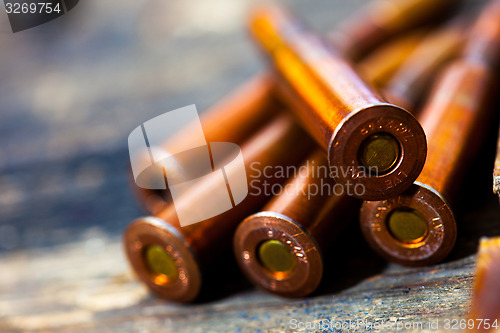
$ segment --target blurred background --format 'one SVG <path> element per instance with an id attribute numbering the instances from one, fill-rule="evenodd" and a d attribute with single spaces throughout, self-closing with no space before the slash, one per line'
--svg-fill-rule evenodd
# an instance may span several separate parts
<path id="1" fill-rule="evenodd" d="M 265 66 L 246 33 L 246 15 L 256 0 L 105 0 L 82 0 L 69 14 L 45 24 L 19 33 L 12 34 L 2 2 L 0 6 L 0 331 L 15 329 L 55 328 L 106 318 L 106 310 L 127 309 L 127 316 L 137 314 L 137 308 L 129 307 L 150 296 L 148 305 L 139 312 L 147 317 L 176 307 L 155 299 L 133 278 L 122 253 L 120 236 L 130 221 L 144 214 L 134 197 L 130 184 L 127 137 L 139 124 L 168 111 L 195 103 L 200 113 Z M 320 32 L 326 32 L 368 0 L 290 0 L 282 1 Z M 257 297 L 251 295 L 237 296 L 225 302 L 242 304 Z M 190 318 L 179 314 L 182 324 L 186 326 Z M 467 5 L 473 10 L 477 1 L 470 0 Z M 262 302 L 274 302 L 276 298 L 270 296 Z M 481 213 L 493 216 L 490 209 Z M 42 315 L 51 312 L 50 318 Z"/>
<path id="2" fill-rule="evenodd" d="M 134 199 L 128 183 L 129 163 L 127 137 L 134 128 L 145 121 L 171 110 L 193 104 L 202 112 L 263 67 L 260 56 L 249 40 L 246 30 L 246 14 L 255 1 L 246 0 L 182 1 L 113 1 L 82 0 L 74 10 L 56 20 L 23 32 L 12 34 L 4 8 L 0 13 L 0 252 L 54 245 L 90 237 L 117 237 L 132 219 L 142 214 Z M 298 0 L 285 2 L 318 30 L 325 31 L 367 1 Z"/>

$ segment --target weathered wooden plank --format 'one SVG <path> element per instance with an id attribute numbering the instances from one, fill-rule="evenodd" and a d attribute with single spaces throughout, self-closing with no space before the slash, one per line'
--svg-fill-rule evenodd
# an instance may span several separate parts
<path id="1" fill-rule="evenodd" d="M 365 325 L 377 322 L 393 326 L 439 319 L 443 325 L 445 319 L 461 318 L 468 312 L 468 302 L 474 265 L 474 255 L 425 269 L 409 269 L 390 265 L 381 273 L 366 279 L 349 288 L 333 294 L 325 294 L 302 300 L 288 300 L 269 295 L 257 290 L 243 290 L 233 295 L 213 302 L 184 306 L 174 305 L 152 297 L 132 276 L 124 259 L 119 242 L 101 237 L 93 237 L 84 242 L 62 246 L 45 251 L 36 250 L 3 256 L 0 260 L 1 271 L 9 273 L 0 275 L 0 327 L 0 331 L 19 330 L 93 331 L 98 332 L 114 331 L 129 332 L 141 331 L 168 332 L 218 332 L 291 331 L 295 322 L 317 322 L 323 320 L 330 325 L 360 320 L 366 321 Z M 339 268 L 338 274 L 344 274 L 348 277 L 354 273 Z M 387 329 L 382 330 L 372 329 L 372 331 L 392 331 Z M 367 331 L 359 327 L 357 331 Z"/>

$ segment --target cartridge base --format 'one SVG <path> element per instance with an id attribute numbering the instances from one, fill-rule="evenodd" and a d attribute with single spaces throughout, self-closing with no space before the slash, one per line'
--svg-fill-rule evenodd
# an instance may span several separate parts
<path id="1" fill-rule="evenodd" d="M 174 228 L 163 220 L 153 217 L 146 217 L 133 221 L 124 233 L 124 245 L 126 254 L 131 265 L 140 280 L 144 283 L 156 294 L 164 299 L 181 302 L 189 302 L 195 299 L 199 293 L 201 285 L 201 273 L 195 257 L 192 251 L 183 236 Z M 158 279 L 158 275 L 148 267 L 146 256 L 146 250 L 152 245 L 161 247 L 176 265 L 177 273 L 175 278 L 169 279 Z"/>
<path id="2" fill-rule="evenodd" d="M 382 201 L 367 201 L 363 203 L 360 214 L 361 229 L 365 238 L 378 253 L 387 260 L 408 266 L 421 266 L 434 264 L 439 262 L 445 258 L 453 248 L 456 238 L 456 222 L 449 205 L 443 197 L 435 190 L 423 184 L 416 182 L 406 191 L 397 197 Z M 390 220 L 392 215 L 398 212 L 415 212 L 419 217 L 408 218 L 408 224 L 423 220 L 426 224 L 427 231 L 413 241 L 400 239 L 395 233 L 391 231 Z M 411 230 L 406 234 L 411 234 Z"/>
<path id="3" fill-rule="evenodd" d="M 411 186 L 420 173 L 424 165 L 427 152 L 427 145 L 424 131 L 416 119 L 409 113 L 403 109 L 390 104 L 369 107 L 351 114 L 338 126 L 330 141 L 328 157 L 331 174 L 336 182 L 345 186 L 347 191 L 351 188 L 349 195 L 365 200 L 382 200 L 396 196 Z M 386 139 L 384 144 L 367 144 L 376 136 L 391 138 L 395 145 L 400 147 L 394 148 Z M 368 152 L 363 151 L 367 149 L 373 150 Z M 367 165 L 367 160 L 372 162 Z"/>
<path id="4" fill-rule="evenodd" d="M 318 286 L 321 280 L 323 272 L 323 260 L 319 249 L 314 239 L 298 223 L 283 215 L 272 212 L 263 212 L 250 216 L 240 224 L 234 236 L 234 251 L 240 268 L 252 283 L 266 290 L 279 295 L 289 297 L 303 297 L 313 292 Z M 259 258 L 259 246 L 271 240 L 278 241 L 288 248 L 289 252 L 293 255 L 295 262 L 292 269 L 286 272 L 273 272 L 264 265 Z"/>

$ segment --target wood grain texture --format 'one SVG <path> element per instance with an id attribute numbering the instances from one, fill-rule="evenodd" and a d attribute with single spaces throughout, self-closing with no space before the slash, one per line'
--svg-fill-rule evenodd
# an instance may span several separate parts
<path id="1" fill-rule="evenodd" d="M 119 242 L 107 239 L 91 239 L 84 242 L 54 248 L 49 251 L 33 251 L 1 257 L 0 262 L 3 271 L 9 271 L 8 276 L 1 277 L 0 328 L 2 332 L 21 330 L 99 332 L 260 332 L 290 332 L 291 320 L 316 322 L 323 319 L 339 322 L 362 320 L 392 324 L 464 317 L 467 313 L 474 263 L 474 256 L 423 269 L 406 269 L 396 266 L 387 267 L 382 274 L 377 274 L 349 288 L 333 294 L 326 294 L 303 300 L 285 300 L 254 290 L 243 291 L 215 302 L 186 306 L 177 306 L 152 297 L 138 281 L 131 275 L 123 256 Z"/>

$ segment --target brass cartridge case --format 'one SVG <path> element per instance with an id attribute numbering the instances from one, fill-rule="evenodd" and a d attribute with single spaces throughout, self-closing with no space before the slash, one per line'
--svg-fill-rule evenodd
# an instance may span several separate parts
<path id="1" fill-rule="evenodd" d="M 199 223 L 181 227 L 178 220 L 175 207 L 189 207 L 194 202 L 214 202 L 213 189 L 216 184 L 209 179 L 195 190 L 177 200 L 174 205 L 169 206 L 155 217 L 145 217 L 133 221 L 125 232 L 123 240 L 126 254 L 133 269 L 141 281 L 162 298 L 180 302 L 188 302 L 194 300 L 199 293 L 202 283 L 203 272 L 220 253 L 230 248 L 232 236 L 237 225 L 244 217 L 254 212 L 265 203 L 267 196 L 262 193 L 249 193 L 241 203 L 226 212 Z M 247 176 L 255 186 L 264 182 L 278 183 L 284 179 L 267 179 L 264 171 L 254 175 L 249 172 L 251 164 L 252 169 L 277 166 L 285 167 L 298 164 L 312 146 L 312 141 L 293 122 L 287 115 L 281 115 L 257 133 L 246 143 L 241 148 L 247 171 Z M 233 170 L 227 167 L 226 174 L 227 179 L 231 179 Z M 194 215 L 197 207 L 192 207 Z M 289 154 L 290 149 L 295 153 Z"/>
<path id="2" fill-rule="evenodd" d="M 494 67 L 498 74 L 500 71 L 498 62 L 500 57 L 500 29 L 495 29 L 496 23 L 492 22 L 494 14 L 491 14 L 491 19 L 484 18 L 482 22 L 478 23 L 483 25 L 481 29 L 488 37 L 478 39 L 471 42 L 468 48 L 467 53 L 471 59 L 479 59 L 483 58 Z M 497 144 L 497 151 L 494 164 L 493 177 L 493 193 L 500 197 L 500 135 Z M 497 1 L 490 6 L 496 6 L 492 13 L 500 11 L 500 5 Z M 485 49 L 489 50 L 482 58 L 480 51 L 481 49 Z M 487 26 L 491 24 L 491 28 Z"/>
<path id="3" fill-rule="evenodd" d="M 331 36 L 336 46 L 344 50 L 344 53 L 347 57 L 356 61 L 369 51 L 374 49 L 388 39 L 404 33 L 409 30 L 440 19 L 451 13 L 462 1 L 452 0 L 379 0 L 371 3 L 368 6 L 351 17 L 351 19 L 340 25 L 339 29 Z"/>
<path id="4" fill-rule="evenodd" d="M 411 111 L 410 106 L 418 107 L 416 101 L 421 101 L 432 85 L 432 81 L 436 75 L 428 75 L 429 72 L 439 73 L 440 69 L 453 59 L 458 56 L 465 41 L 466 34 L 464 21 L 460 18 L 458 18 L 440 28 L 424 37 L 422 41 L 408 57 L 404 63 L 396 71 L 386 85 L 384 96 L 393 103 L 401 106 Z"/>
<path id="5" fill-rule="evenodd" d="M 392 18 L 388 20 L 376 20 L 377 24 L 373 24 L 374 20 L 359 19 L 362 17 L 371 16 L 370 12 L 378 13 L 387 11 L 389 1 L 383 0 L 374 2 L 356 13 L 342 24 L 343 28 L 341 33 L 332 34 L 333 41 L 341 52 L 348 54 L 356 54 L 358 59 L 380 44 L 409 29 L 423 25 L 428 21 L 428 17 L 441 17 L 449 6 L 449 0 L 435 0 L 431 2 L 427 0 L 400 0 L 389 5 L 392 9 L 395 5 L 398 10 L 391 9 Z M 240 144 L 261 125 L 273 115 L 272 109 L 276 101 L 273 91 L 273 79 L 266 74 L 260 74 L 252 78 L 246 83 L 237 89 L 228 97 L 201 115 L 201 119 L 205 134 L 209 141 L 222 141 Z M 140 202 L 147 212 L 154 214 L 165 208 L 171 201 L 168 191 L 143 189 L 137 186 L 132 182 L 132 186 Z M 180 136 L 188 140 L 190 135 L 189 131 L 184 131 Z M 426 11 L 426 15 L 422 15 L 423 9 Z M 376 43 L 370 43 L 376 39 Z"/>
<path id="6" fill-rule="evenodd" d="M 284 186 L 285 192 L 275 197 L 259 212 L 246 218 L 239 226 L 234 236 L 233 247 L 238 264 L 249 280 L 256 285 L 270 292 L 287 297 L 302 297 L 314 292 L 320 283 L 323 274 L 325 253 L 346 224 L 352 220 L 358 201 L 348 195 L 326 175 L 327 162 L 321 149 L 317 149 L 300 167 L 301 172 Z M 439 68 L 436 61 L 429 60 L 426 67 L 419 67 L 419 75 L 411 75 L 410 77 L 421 82 L 429 82 Z M 411 94 L 406 100 L 411 110 L 421 93 Z M 394 78 L 405 82 L 416 89 L 424 89 L 423 85 L 414 83 L 410 80 L 403 80 L 396 76 Z M 375 61 L 371 61 L 371 65 L 375 67 L 386 68 L 383 57 Z M 417 59 L 411 56 L 400 65 L 412 67 Z M 442 57 L 442 53 L 428 54 L 431 59 Z M 424 46 L 430 41 L 425 38 L 417 48 Z M 405 71 L 396 70 L 397 75 L 407 75 Z M 385 89 L 384 93 L 390 94 L 390 89 Z M 315 195 L 311 196 L 313 190 Z"/>
<path id="7" fill-rule="evenodd" d="M 494 238 L 482 238 L 480 241 L 479 249 L 476 261 L 476 269 L 475 280 L 473 289 L 471 309 L 469 317 L 473 322 L 468 321 L 467 327 L 469 332 L 490 332 L 500 325 L 500 237 Z"/>
<path id="8" fill-rule="evenodd" d="M 307 164 L 302 165 L 302 171 L 286 185 L 282 194 L 274 197 L 260 212 L 250 216 L 241 223 L 234 236 L 233 247 L 237 261 L 241 269 L 252 283 L 266 290 L 282 296 L 291 297 L 303 297 L 313 292 L 318 286 L 323 276 L 323 252 L 331 241 L 355 215 L 356 199 L 343 194 L 342 186 L 336 189 L 336 185 L 329 176 L 327 160 L 321 150 L 318 150 L 307 159 Z"/>
<path id="9" fill-rule="evenodd" d="M 366 58 L 362 59 L 356 67 L 358 71 L 365 80 L 371 83 L 377 88 L 385 87 L 395 73 L 420 44 L 421 42 L 429 32 L 427 29 L 420 29 L 415 31 L 410 32 L 383 45 L 369 54 Z"/>
<path id="10" fill-rule="evenodd" d="M 276 115 L 276 110 L 282 107 L 272 92 L 273 81 L 269 75 L 261 74 L 254 77 L 201 115 L 200 118 L 206 140 L 210 142 L 231 142 L 240 145 L 274 116 Z M 132 186 L 140 202 L 146 211 L 154 215 L 165 209 L 172 201 L 168 190 L 153 190 L 141 188 L 132 181 Z M 188 127 L 180 130 L 172 140 L 183 142 L 191 140 L 192 134 Z M 148 154 L 145 158 L 149 158 Z"/>
<path id="11" fill-rule="evenodd" d="M 260 126 L 274 115 L 273 109 L 277 102 L 277 98 L 273 97 L 273 78 L 266 74 L 261 74 L 254 77 L 237 89 L 229 96 L 202 114 L 201 119 L 205 134 L 208 141 L 222 141 L 240 144 Z M 358 58 L 367 53 L 380 44 L 411 28 L 423 25 L 427 22 L 428 16 L 433 17 L 442 16 L 448 6 L 444 0 L 435 0 L 431 3 L 427 0 L 400 0 L 389 7 L 396 5 L 399 9 L 389 11 L 393 14 L 391 20 L 378 20 L 374 27 L 372 20 L 359 19 L 371 12 L 384 12 L 388 9 L 388 2 L 384 0 L 371 3 L 368 7 L 361 9 L 341 25 L 348 28 L 337 34 L 332 34 L 333 43 L 337 44 L 340 51 L 347 54 L 356 54 Z M 155 214 L 164 209 L 171 201 L 168 191 L 144 189 L 137 186 L 132 181 L 132 186 L 141 204 L 147 212 Z M 191 134 L 187 130 L 180 133 L 180 139 L 189 140 Z M 372 36 L 376 36 L 377 43 L 371 44 L 365 42 L 374 40 Z M 422 9 L 415 10 L 415 8 L 424 8 L 427 14 L 421 15 Z M 380 68 L 375 65 L 370 68 Z M 406 22 L 402 26 L 399 22 Z M 399 53 L 402 47 L 398 47 Z M 403 55 L 397 58 L 402 59 Z M 348 33 L 352 29 L 353 33 Z"/>
<path id="12" fill-rule="evenodd" d="M 494 164 L 493 177 L 493 193 L 497 195 L 499 198 L 499 203 L 500 201 L 500 134 L 497 143 L 497 150 Z"/>
<path id="13" fill-rule="evenodd" d="M 236 226 L 236 222 L 241 220 L 265 201 L 261 198 L 246 200 L 230 211 L 204 222 L 181 228 L 171 205 L 165 205 L 164 198 L 156 202 L 161 206 L 148 206 L 160 217 L 147 217 L 134 221 L 125 232 L 124 239 L 125 250 L 134 270 L 143 282 L 163 298 L 183 302 L 187 302 L 197 297 L 202 284 L 202 273 L 210 264 L 214 257 L 227 246 L 226 242 Z M 267 116 L 261 117 L 252 114 L 266 108 L 270 105 L 275 105 L 271 93 L 273 82 L 264 76 L 255 78 L 236 93 L 200 117 L 208 140 L 213 141 L 218 140 L 236 142 L 244 141 L 245 133 L 251 133 L 254 129 L 247 130 L 241 123 L 249 122 L 259 124 L 259 118 L 264 122 Z M 304 142 L 296 142 L 277 148 L 281 144 L 273 135 L 263 134 L 260 139 L 265 137 L 269 144 L 267 153 L 263 152 L 263 155 L 280 157 L 283 152 L 283 162 L 297 158 L 302 154 Z M 248 147 L 256 147 L 255 140 L 253 145 L 248 144 L 243 147 L 246 162 L 257 156 L 259 152 Z M 333 198 L 332 202 L 340 202 L 343 200 Z M 293 133 L 286 133 L 287 137 L 294 137 Z M 302 132 L 295 128 L 288 131 Z M 293 147 L 294 154 L 287 153 Z M 319 203 L 325 197 L 316 199 Z M 184 203 L 189 204 L 189 199 L 185 199 Z M 222 124 L 224 132 L 219 132 Z M 275 128 L 271 133 L 277 133 Z M 272 149 L 278 149 L 271 154 Z M 322 244 L 321 240 L 315 243 Z M 224 136 L 216 136 L 220 133 Z M 228 122 L 233 125 L 227 126 Z M 230 120 L 235 118 L 236 122 Z"/>
<path id="14" fill-rule="evenodd" d="M 425 135 L 418 121 L 407 111 L 386 101 L 363 80 L 359 76 L 349 63 L 323 40 L 312 33 L 286 13 L 274 6 L 255 11 L 250 23 L 253 36 L 269 58 L 279 77 L 278 84 L 279 91 L 282 95 L 308 132 L 327 153 L 331 172 L 335 181 L 347 187 L 353 185 L 364 189 L 363 194 L 355 197 L 370 200 L 377 200 L 392 197 L 402 192 L 410 186 L 417 177 L 424 165 L 426 154 L 426 142 Z"/>
<path id="15" fill-rule="evenodd" d="M 456 222 L 449 203 L 457 193 L 459 182 L 483 137 L 492 111 L 491 99 L 498 80 L 493 71 L 495 62 L 492 54 L 500 55 L 500 40 L 496 39 L 500 30 L 500 1 L 496 0 L 485 8 L 473 28 L 462 57 L 450 64 L 434 88 L 432 96 L 426 105 L 420 118 L 429 140 L 428 159 L 417 181 L 408 191 L 394 198 L 382 201 L 367 201 L 363 203 L 360 217 L 361 227 L 365 237 L 374 249 L 386 259 L 405 265 L 415 266 L 434 264 L 445 258 L 454 246 L 456 235 Z"/>

